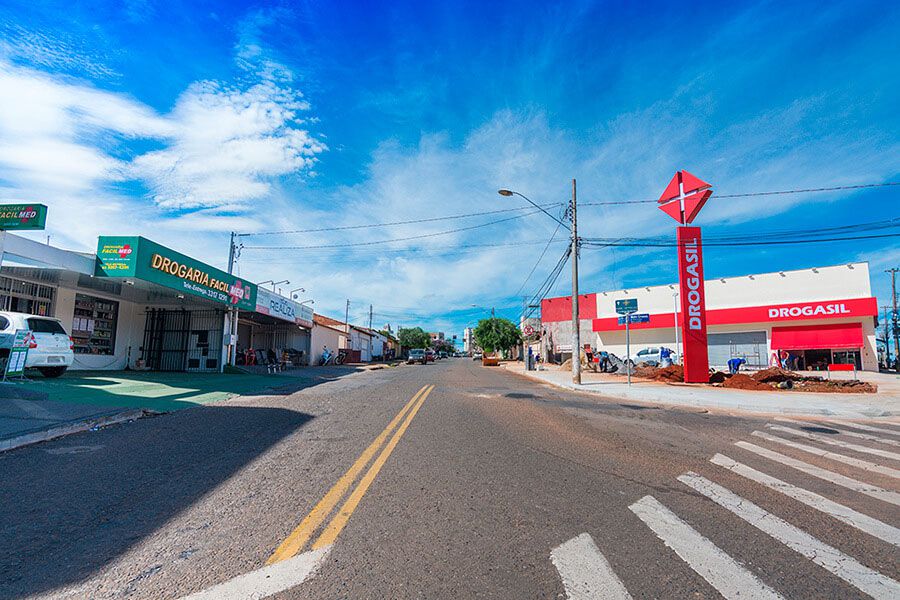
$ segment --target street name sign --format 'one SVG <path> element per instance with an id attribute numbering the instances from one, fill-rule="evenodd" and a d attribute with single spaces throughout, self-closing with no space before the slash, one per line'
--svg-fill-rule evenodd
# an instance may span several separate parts
<path id="1" fill-rule="evenodd" d="M 650 315 L 647 313 L 634 313 L 625 315 L 618 317 L 618 324 L 623 326 L 627 322 L 632 324 L 637 323 L 646 323 L 650 321 Z"/>
<path id="2" fill-rule="evenodd" d="M 633 313 L 637 313 L 638 307 L 637 298 L 631 298 L 629 299 L 615 300 L 615 309 L 617 314 L 624 315 Z"/>

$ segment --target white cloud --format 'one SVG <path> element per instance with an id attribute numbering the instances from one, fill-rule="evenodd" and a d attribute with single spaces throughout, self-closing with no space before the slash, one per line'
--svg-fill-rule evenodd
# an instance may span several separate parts
<path id="1" fill-rule="evenodd" d="M 185 209 L 241 204 L 264 197 L 269 193 L 271 178 L 310 169 L 315 163 L 317 155 L 326 149 L 325 145 L 297 126 L 300 122 L 299 113 L 310 108 L 298 92 L 266 80 L 245 90 L 225 87 L 215 82 L 202 82 L 194 85 L 181 96 L 168 118 L 176 133 L 170 145 L 164 149 L 147 153 L 134 159 L 130 173 L 149 183 L 155 200 L 162 208 Z"/>

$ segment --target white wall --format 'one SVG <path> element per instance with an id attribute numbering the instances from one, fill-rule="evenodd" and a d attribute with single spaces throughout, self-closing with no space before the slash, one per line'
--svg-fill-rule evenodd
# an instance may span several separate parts
<path id="1" fill-rule="evenodd" d="M 327 346 L 332 353 L 345 346 L 345 334 L 330 328 L 321 326 L 314 324 L 311 334 L 311 347 L 310 351 L 311 359 L 311 365 L 318 365 L 323 353 L 323 347 Z"/>
<path id="2" fill-rule="evenodd" d="M 866 262 L 808 269 L 760 274 L 718 279 L 705 280 L 706 308 L 711 309 L 757 306 L 812 301 L 871 297 L 871 288 L 868 265 Z M 596 293 L 598 318 L 615 317 L 615 301 L 619 299 L 638 298 L 639 312 L 653 314 L 674 312 L 673 294 L 678 291 L 678 285 L 674 283 L 661 286 L 640 287 Z"/>

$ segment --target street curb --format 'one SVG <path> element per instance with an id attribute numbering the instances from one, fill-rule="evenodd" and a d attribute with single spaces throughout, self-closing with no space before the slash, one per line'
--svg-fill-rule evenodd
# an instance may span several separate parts
<path id="1" fill-rule="evenodd" d="M 783 415 L 815 417 L 824 417 L 848 419 L 866 419 L 876 422 L 884 419 L 899 416 L 895 413 L 881 410 L 878 414 L 865 414 L 860 412 L 855 415 L 841 415 L 827 409 L 822 409 L 814 412 L 805 410 L 775 409 L 762 410 L 756 407 L 743 405 L 729 406 L 712 405 L 700 403 L 672 402 L 637 399 L 612 393 L 601 393 L 577 388 L 572 384 L 564 384 L 546 380 L 526 373 L 509 370 L 504 368 L 505 372 L 527 379 L 534 382 L 548 385 L 556 388 L 617 402 L 624 401 L 630 403 L 672 409 L 694 410 L 701 409 L 705 411 L 755 417 L 764 417 L 768 415 Z"/>
<path id="2" fill-rule="evenodd" d="M 95 427 L 104 427 L 161 413 L 144 409 L 136 409 L 68 423 L 48 429 L 0 440 L 0 453 L 42 442 L 89 430 Z"/>

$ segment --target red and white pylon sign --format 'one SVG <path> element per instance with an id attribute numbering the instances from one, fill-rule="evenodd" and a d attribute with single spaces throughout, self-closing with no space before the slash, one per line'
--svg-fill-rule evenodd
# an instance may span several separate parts
<path id="1" fill-rule="evenodd" d="M 699 227 L 689 226 L 713 192 L 710 185 L 686 171 L 679 171 L 674 175 L 659 200 L 659 208 L 680 223 L 676 231 L 679 275 L 681 319 L 683 350 L 684 381 L 691 383 L 709 383 L 708 345 L 702 253 L 701 231 Z"/>

